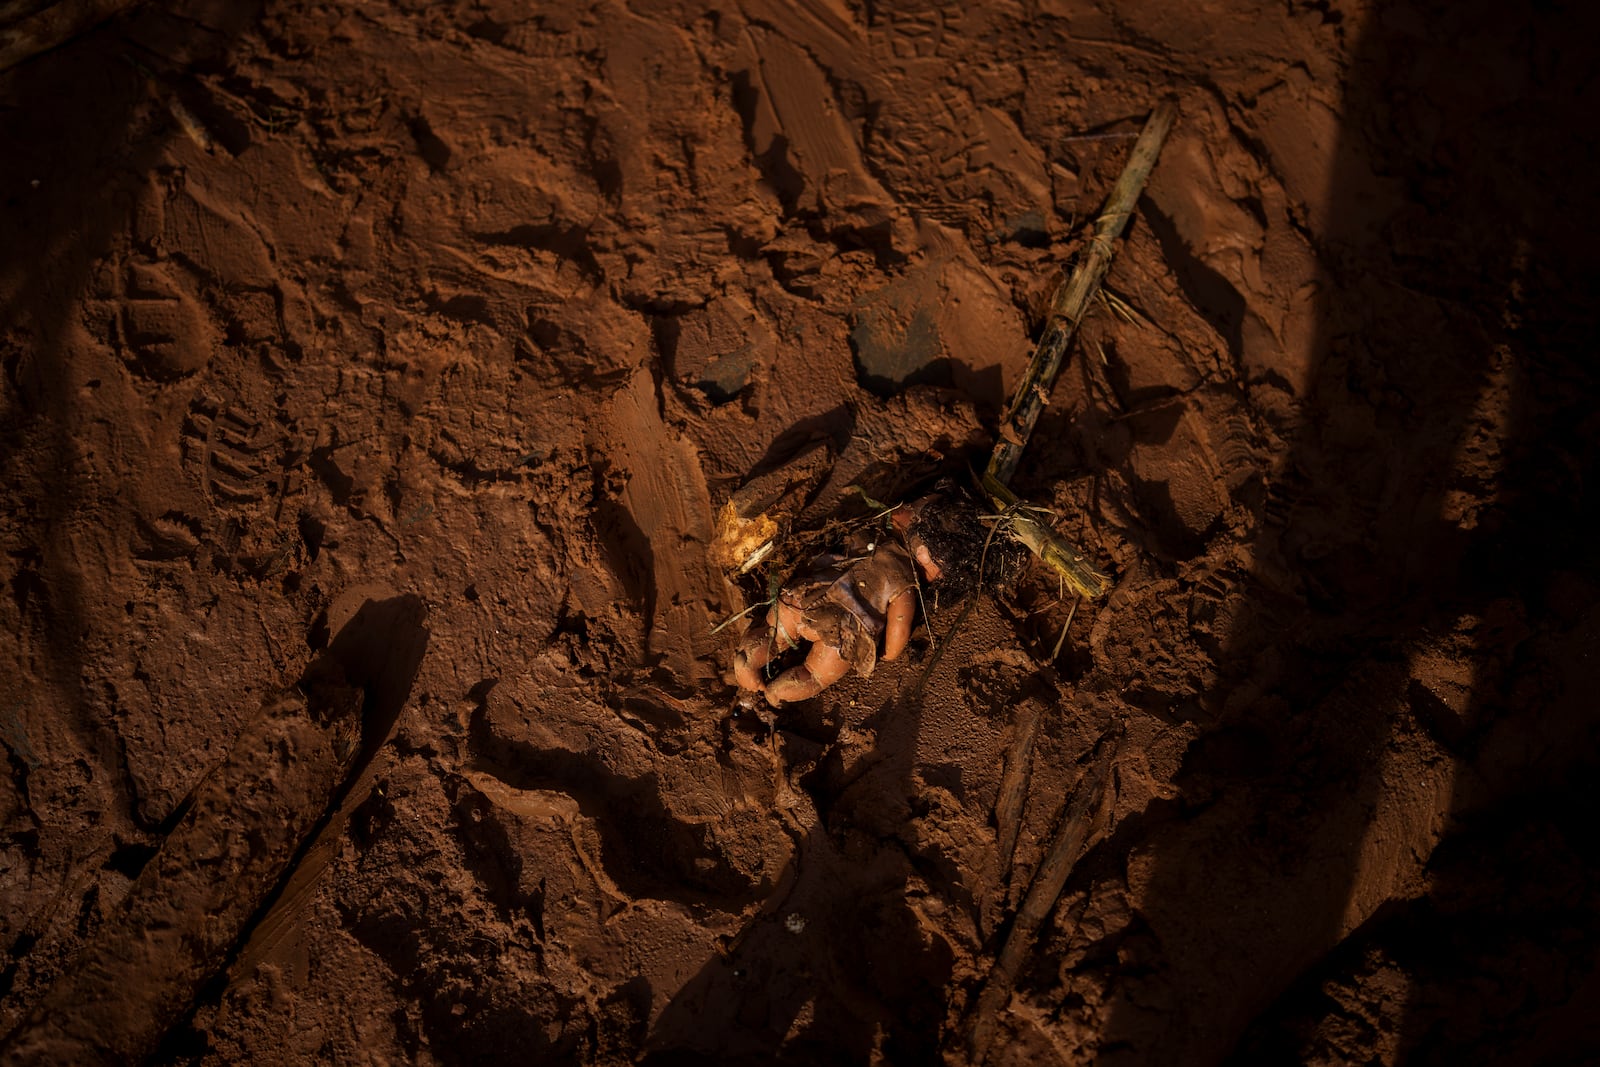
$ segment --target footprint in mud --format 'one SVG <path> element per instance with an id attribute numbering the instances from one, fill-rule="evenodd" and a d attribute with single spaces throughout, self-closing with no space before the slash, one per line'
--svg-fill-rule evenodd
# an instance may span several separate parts
<path id="1" fill-rule="evenodd" d="M 644 751 L 607 763 L 563 739 L 562 712 L 545 707 L 533 722 L 510 701 L 490 697 L 469 730 L 472 756 L 457 794 L 458 813 L 476 852 L 480 877 L 491 886 L 514 885 L 547 866 L 550 831 L 571 839 L 568 847 L 601 892 L 617 903 L 650 899 L 738 912 L 769 890 L 787 856 L 786 847 L 771 839 L 771 827 L 753 825 L 742 813 L 725 811 L 704 820 L 670 807 L 672 769 L 659 767 Z M 576 703 L 566 712 L 580 722 L 591 710 L 591 705 Z"/>
<path id="2" fill-rule="evenodd" d="M 276 371 L 299 358 L 301 347 L 296 339 L 308 326 L 306 303 L 297 288 L 283 277 L 265 237 L 248 213 L 239 213 L 220 189 L 208 189 L 179 167 L 158 167 L 135 195 L 129 230 L 129 257 L 106 293 L 117 302 L 118 343 L 134 372 L 152 381 L 169 382 L 197 374 L 225 354 L 254 355 Z"/>
<path id="3" fill-rule="evenodd" d="M 133 370 L 155 381 L 173 381 L 193 374 L 206 367 L 221 337 L 204 305 L 182 283 L 178 274 L 161 263 L 134 263 L 129 266 L 126 279 L 126 296 L 121 309 L 122 332 Z"/>
<path id="4" fill-rule="evenodd" d="M 653 777 L 628 778 L 612 773 L 586 754 L 514 744 L 499 746 L 497 755 L 476 757 L 466 780 L 470 787 L 462 794 L 460 812 L 464 826 L 487 825 L 495 831 L 473 834 L 491 884 L 507 881 L 506 872 L 520 872 L 527 864 L 521 842 L 539 838 L 538 829 L 554 818 L 568 827 L 577 856 L 603 894 L 618 904 L 631 900 L 660 899 L 687 905 L 704 904 L 734 912 L 758 899 L 760 871 L 741 871 L 717 840 L 713 827 L 676 818 L 665 806 Z"/>
<path id="5" fill-rule="evenodd" d="M 203 389 L 191 405 L 181 433 L 184 458 L 196 472 L 208 498 L 219 504 L 250 504 L 262 500 L 267 492 L 266 476 L 267 468 L 262 455 L 273 438 L 272 427 L 250 416 L 248 411 Z"/>
<path id="6" fill-rule="evenodd" d="M 160 528 L 170 542 L 175 534 L 188 548 L 185 530 L 207 546 L 205 557 L 222 570 L 239 569 L 262 578 L 292 565 L 305 534 L 296 522 L 282 514 L 283 502 L 298 492 L 292 461 L 285 458 L 293 449 L 280 422 L 255 416 L 260 407 L 248 398 L 203 386 L 197 390 L 181 425 L 179 440 L 186 486 L 198 486 L 195 518 L 174 529 L 172 523 L 146 523 Z"/>

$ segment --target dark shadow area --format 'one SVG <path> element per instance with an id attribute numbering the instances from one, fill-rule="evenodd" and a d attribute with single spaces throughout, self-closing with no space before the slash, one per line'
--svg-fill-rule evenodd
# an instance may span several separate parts
<path id="1" fill-rule="evenodd" d="M 390 735 L 411 693 L 430 635 L 424 624 L 428 610 L 421 598 L 413 593 L 380 600 L 367 600 L 333 638 L 326 650 L 311 662 L 298 684 L 302 690 L 313 696 L 322 686 L 354 686 L 363 692 L 361 754 L 353 772 L 359 774 Z"/>
<path id="2" fill-rule="evenodd" d="M 849 771 L 823 753 L 826 745 L 788 729 L 778 729 L 776 741 L 784 764 L 821 761 L 799 780 L 816 812 L 817 826 L 799 836 L 789 871 L 763 908 L 673 996 L 651 1031 L 640 1063 L 653 1067 L 712 1062 L 731 1065 L 792 1064 L 936 1063 L 954 960 L 940 943 L 928 940 L 910 902 L 914 877 L 955 907 L 969 907 L 954 875 L 917 856 L 905 827 L 918 815 L 915 752 L 922 716 L 920 696 L 890 698 L 859 726 L 877 732 L 877 745 Z M 785 708 L 782 715 L 811 732 L 829 733 L 815 718 L 820 699 Z"/>
<path id="3" fill-rule="evenodd" d="M 108 823 L 132 823 L 156 838 L 171 830 L 184 810 L 174 796 L 170 808 L 140 795 L 93 667 L 96 573 L 87 573 L 68 533 L 102 515 L 111 492 L 94 478 L 95 447 L 107 431 L 83 415 L 81 399 L 103 383 L 71 357 L 84 334 L 77 297 L 89 287 L 102 260 L 129 231 L 138 190 L 163 163 L 163 147 L 184 132 L 166 100 L 192 107 L 195 72 L 216 70 L 236 34 L 257 16 L 255 4 L 202 4 L 139 6 L 0 75 L 0 307 L 0 480 L 9 502 L 3 525 L 37 547 L 12 558 L 11 588 L 19 623 L 14 640 L 31 651 L 40 684 L 15 694 L 5 711 L 16 719 L 58 718 L 81 747 L 86 775 L 99 785 Z M 5 950 L 12 960 L 0 977 L 9 997 L 20 967 L 48 969 L 69 946 L 48 912 L 33 915 Z M 143 866 L 137 846 L 124 846 L 112 856 L 114 868 L 131 877 Z M 219 151 L 237 150 L 239 129 L 222 130 Z M 38 833 L 25 845 L 37 855 Z"/>
<path id="4" fill-rule="evenodd" d="M 1349 73 L 1330 198 L 1312 237 L 1326 270 L 1314 377 L 1260 519 L 1246 609 L 1218 657 L 1222 696 L 1178 778 L 1190 815 L 1145 842 L 1154 867 L 1140 901 L 1152 966 L 1122 969 L 1102 1063 L 1302 1062 L 1358 1054 L 1392 1062 L 1586 1062 L 1600 1051 L 1593 1019 L 1600 948 L 1594 856 L 1571 831 L 1597 764 L 1596 716 L 1579 661 L 1592 665 L 1600 633 L 1593 472 L 1600 468 L 1593 253 L 1597 95 L 1589 20 L 1579 6 L 1382 3 L 1363 24 Z M 1403 751 L 1434 750 L 1451 766 L 1443 842 L 1410 884 L 1384 861 L 1386 840 L 1431 849 L 1432 804 L 1417 783 L 1441 772 L 1393 757 Z M 1431 653 L 1471 665 L 1471 680 L 1454 690 L 1430 671 Z"/>
<path id="5" fill-rule="evenodd" d="M 1147 200 L 1140 205 L 1140 218 L 1147 221 L 1187 300 L 1211 325 L 1224 340 L 1233 359 L 1237 362 L 1243 355 L 1243 327 L 1246 310 L 1244 297 L 1231 281 L 1210 267 L 1183 242 L 1174 223 Z M 1129 397 L 1130 402 L 1136 403 L 1145 398 Z"/>
<path id="6" fill-rule="evenodd" d="M 249 932 L 269 930 L 276 900 L 305 901 L 292 887 L 307 887 L 334 852 L 318 843 L 335 841 L 344 828 L 338 804 L 377 742 L 362 747 L 362 727 L 381 729 L 385 720 L 392 722 L 409 693 L 426 641 L 420 600 L 410 597 L 365 606 L 309 671 L 300 688 L 267 698 L 191 796 L 188 813 L 148 857 L 115 910 L 0 1048 L 0 1058 L 19 1063 L 138 1063 L 163 1046 L 174 1056 L 205 1051 L 181 1021 L 226 986 L 225 969 L 253 940 Z"/>
<path id="7" fill-rule="evenodd" d="M 884 359 L 868 355 L 863 346 L 852 344 L 852 353 L 858 381 L 863 389 L 881 398 L 887 399 L 912 386 L 931 386 L 937 388 L 951 388 L 955 386 L 954 361 L 945 356 L 930 357 L 923 350 L 906 353 L 897 352 Z M 859 336 L 859 332 L 851 334 L 851 341 L 856 342 Z"/>
<path id="8" fill-rule="evenodd" d="M 408 594 L 377 601 L 367 600 L 307 667 L 296 686 L 307 696 L 306 710 L 337 733 L 343 732 L 338 720 L 356 710 L 360 719 L 349 740 L 357 750 L 331 802 L 297 850 L 276 886 L 267 894 L 232 950 L 216 962 L 216 972 L 150 1057 L 153 1064 L 192 1061 L 208 1052 L 207 1036 L 192 1025 L 198 1009 L 219 1004 L 232 979 L 249 974 L 278 940 L 285 936 L 309 901 L 311 889 L 332 859 L 353 810 L 364 801 L 372 783 L 367 771 L 390 736 L 411 694 L 431 634 L 425 625 L 427 607 L 419 596 Z"/>
<path id="9" fill-rule="evenodd" d="M 131 225 L 134 203 L 147 174 L 162 167 L 163 145 L 184 133 L 167 99 L 183 107 L 194 71 L 217 69 L 233 37 L 256 17 L 256 6 L 197 3 L 181 13 L 155 5 L 135 8 L 5 73 L 0 128 L 6 159 L 0 186 L 0 285 L 9 296 L 0 310 L 0 358 L 8 410 L 0 438 L 0 478 L 14 504 L 11 521 L 46 532 L 34 538 L 44 551 L 22 563 L 17 582 L 19 612 L 45 651 L 51 700 L 120 796 L 120 806 L 147 830 L 159 830 L 163 813 L 145 810 L 126 766 L 120 740 L 109 718 L 100 713 L 86 674 L 86 636 L 93 627 L 87 590 L 97 576 L 82 573 L 65 532 L 99 504 L 92 465 L 95 438 L 78 412 L 78 397 L 99 386 L 70 355 L 83 329 L 74 319 L 80 295 L 102 260 Z"/>
<path id="10" fill-rule="evenodd" d="M 518 790 L 555 788 L 575 799 L 583 815 L 594 820 L 602 839 L 600 861 L 613 881 L 633 898 L 675 901 L 687 907 L 707 905 L 734 912 L 754 900 L 758 888 L 740 874 L 706 836 L 705 828 L 675 819 L 663 802 L 659 778 L 653 774 L 632 778 L 619 775 L 591 756 L 557 748 L 542 748 L 497 733 L 489 717 L 479 714 L 472 723 L 473 771 L 491 776 Z M 461 823 L 471 839 L 491 804 L 483 797 L 466 792 L 458 803 Z M 496 847 L 496 842 L 473 841 L 492 863 L 511 870 L 519 862 L 513 849 Z"/>
<path id="11" fill-rule="evenodd" d="M 823 413 L 802 419 L 776 436 L 762 457 L 752 468 L 744 480 L 753 481 L 793 462 L 796 458 L 820 442 L 826 442 L 834 455 L 843 450 L 849 442 L 857 422 L 857 413 L 847 406 L 840 405 Z"/>

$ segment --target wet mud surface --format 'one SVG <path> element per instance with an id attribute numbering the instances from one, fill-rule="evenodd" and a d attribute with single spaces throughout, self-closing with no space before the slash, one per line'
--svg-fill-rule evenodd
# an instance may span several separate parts
<path id="1" fill-rule="evenodd" d="M 67 1061 L 38 1023 L 134 1034 L 153 1009 L 116 991 L 118 967 L 181 971 L 172 1025 L 117 1049 L 188 1062 L 967 1063 L 971 1008 L 1094 753 L 1115 744 L 1104 830 L 1073 869 L 993 1022 L 992 1064 L 1585 1062 L 1600 1054 L 1600 881 L 1586 825 L 1597 767 L 1596 324 L 1591 247 L 1596 91 L 1579 12 L 1470 4 L 745 4 L 269 3 L 254 9 L 198 1 L 139 8 L 0 76 L 0 457 L 7 491 L 0 512 L 0 1029 L 38 1062 Z M 1116 579 L 1051 653 L 1071 608 L 1037 569 L 1010 594 L 939 603 L 902 658 L 762 720 L 735 712 L 730 616 L 761 596 L 766 575 L 731 582 L 710 554 L 718 511 L 748 479 L 825 456 L 834 473 L 798 523 L 816 528 L 862 484 L 902 485 L 981 458 L 1048 304 L 1151 106 L 1171 97 L 1180 117 L 1013 485 Z M 302 680 L 364 724 L 357 739 L 314 699 L 280 696 Z"/>

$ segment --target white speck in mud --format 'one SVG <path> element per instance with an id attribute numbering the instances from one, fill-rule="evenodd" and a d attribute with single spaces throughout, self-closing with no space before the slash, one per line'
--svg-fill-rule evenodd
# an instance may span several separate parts
<path id="1" fill-rule="evenodd" d="M 791 913 L 785 918 L 784 923 L 785 927 L 790 933 L 798 935 L 804 931 L 807 925 L 807 921 L 804 917 L 797 913 Z"/>

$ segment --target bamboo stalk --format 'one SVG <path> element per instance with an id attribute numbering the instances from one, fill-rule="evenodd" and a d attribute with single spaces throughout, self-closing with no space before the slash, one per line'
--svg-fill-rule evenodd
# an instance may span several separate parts
<path id="1" fill-rule="evenodd" d="M 1102 596 L 1110 586 L 1109 577 L 1089 563 L 1084 554 L 1036 519 L 1024 509 L 1018 497 L 986 471 L 982 478 L 983 488 L 1003 514 L 1012 534 L 1025 545 L 1042 561 L 1056 571 L 1075 594 L 1092 599 Z"/>
<path id="2" fill-rule="evenodd" d="M 1101 597 L 1110 586 L 1109 577 L 1089 563 L 1084 554 L 1029 514 L 1008 486 L 1061 369 L 1072 338 L 1110 266 L 1117 238 L 1122 234 L 1175 119 L 1176 107 L 1164 102 L 1153 110 L 1095 225 L 1095 235 L 1068 280 L 1056 291 L 1043 335 L 1000 424 L 998 440 L 980 481 L 984 491 L 1006 516 L 1013 535 L 1056 572 L 1077 595 L 1091 599 Z"/>
<path id="3" fill-rule="evenodd" d="M 1009 483 L 1062 366 L 1069 344 L 1112 262 L 1115 241 L 1123 232 L 1176 116 L 1176 106 L 1169 102 L 1158 105 L 1150 116 L 1095 225 L 1095 231 L 1088 248 L 1065 284 L 1056 291 L 1045 330 L 1001 424 L 999 439 L 989 461 L 986 475 L 1002 485 Z"/>
<path id="4" fill-rule="evenodd" d="M 1088 249 L 1065 284 L 1055 293 L 1045 331 L 1001 423 L 998 441 L 980 481 L 984 491 L 1001 511 L 1012 533 L 1058 573 L 1077 595 L 1093 598 L 1103 595 L 1111 583 L 1076 549 L 1037 520 L 1007 486 L 1048 399 L 1073 336 L 1109 268 L 1116 239 L 1122 234 L 1176 116 L 1175 106 L 1164 102 L 1152 112 L 1098 220 Z M 971 1063 L 982 1066 L 994 1039 L 998 1015 L 1012 995 L 1019 972 L 1078 860 L 1106 831 L 1110 821 L 1116 746 L 1109 734 L 1103 737 L 1059 819 L 1044 857 L 1002 943 L 991 970 L 969 1010 L 967 1044 Z M 1021 764 L 1031 748 L 1034 723 L 1020 724 L 997 811 L 1001 837 L 996 864 L 1008 864 L 1027 785 Z"/>

